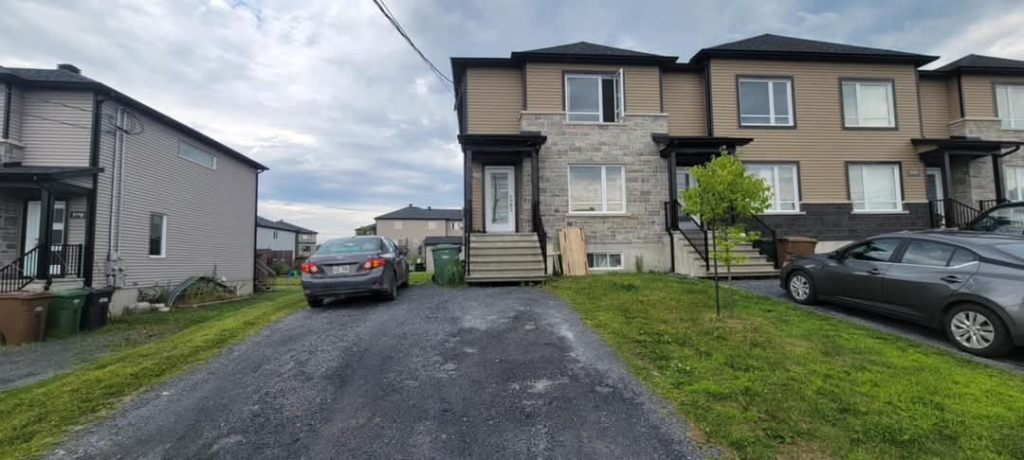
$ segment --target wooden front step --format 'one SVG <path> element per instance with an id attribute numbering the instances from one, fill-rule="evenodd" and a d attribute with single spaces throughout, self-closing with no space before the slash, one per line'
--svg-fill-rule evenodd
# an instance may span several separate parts
<path id="1" fill-rule="evenodd" d="M 469 273 L 466 280 L 471 283 L 485 283 L 541 281 L 547 278 L 538 237 L 535 233 L 520 233 L 516 234 L 470 234 Z"/>

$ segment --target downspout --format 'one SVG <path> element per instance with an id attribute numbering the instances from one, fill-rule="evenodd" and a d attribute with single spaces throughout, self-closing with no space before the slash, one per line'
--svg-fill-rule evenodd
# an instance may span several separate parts
<path id="1" fill-rule="evenodd" d="M 713 115 L 712 104 L 711 77 L 710 60 L 705 64 L 704 73 L 705 111 L 706 123 L 706 132 L 709 137 L 714 137 Z"/>
<path id="2" fill-rule="evenodd" d="M 111 162 L 111 167 L 110 196 L 108 212 L 108 247 L 107 260 L 110 261 L 114 260 L 114 219 L 115 197 L 117 184 L 116 179 L 117 179 L 119 150 L 121 131 L 120 131 L 122 112 L 123 108 L 118 107 L 116 114 L 114 126 L 114 135 L 113 150 Z"/>
<path id="3" fill-rule="evenodd" d="M 958 72 L 957 75 L 957 81 L 959 104 L 959 110 L 961 119 L 966 118 L 965 112 L 964 99 L 964 93 L 962 85 L 962 73 Z"/>
<path id="4" fill-rule="evenodd" d="M 257 169 L 255 177 L 254 204 L 253 227 L 253 249 L 252 253 L 253 261 L 253 293 L 255 293 L 256 287 L 256 283 L 259 278 L 258 271 L 257 253 L 258 247 L 257 242 L 258 224 L 257 226 L 258 206 L 259 184 L 259 177 L 263 170 Z"/>
<path id="5" fill-rule="evenodd" d="M 86 287 L 92 287 L 95 266 L 95 248 L 96 218 L 98 195 L 98 173 L 93 173 L 92 178 L 92 188 L 89 194 L 89 203 L 85 233 L 85 253 L 83 257 L 83 269 L 85 273 L 84 281 Z M 98 93 L 94 93 L 93 114 L 90 149 L 90 167 L 99 168 L 99 149 L 102 119 L 102 107 L 107 99 L 102 99 Z"/>
<path id="6" fill-rule="evenodd" d="M 118 130 L 122 132 L 121 137 L 119 176 L 118 182 L 119 182 L 117 202 L 117 236 L 116 234 L 117 253 L 120 257 L 121 249 L 121 237 L 122 217 L 124 189 L 124 172 L 126 168 L 127 134 L 126 129 L 121 125 Z M 122 124 L 126 124 L 129 111 L 123 108 L 123 117 Z"/>
<path id="7" fill-rule="evenodd" d="M 4 121 L 2 131 L 2 136 L 0 139 L 10 140 L 11 107 L 12 103 L 12 83 L 6 83 L 5 88 Z"/>

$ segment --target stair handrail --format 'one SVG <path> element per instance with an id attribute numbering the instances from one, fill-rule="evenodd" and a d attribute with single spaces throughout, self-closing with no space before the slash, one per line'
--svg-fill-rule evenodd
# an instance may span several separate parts
<path id="1" fill-rule="evenodd" d="M 760 254 L 772 262 L 774 268 L 779 269 L 779 262 L 777 254 L 777 233 L 775 230 L 756 215 L 752 215 L 748 217 L 748 222 L 744 222 L 748 230 L 752 230 L 758 232 L 758 237 L 755 242 Z"/>
<path id="2" fill-rule="evenodd" d="M 943 227 L 948 228 L 963 228 L 981 214 L 982 211 L 953 198 L 943 198 L 945 199 L 929 200 L 929 212 L 932 225 L 933 228 Z M 937 212 L 941 209 L 941 213 Z"/>
<path id="3" fill-rule="evenodd" d="M 704 263 L 706 271 L 710 269 L 710 259 L 708 237 L 708 232 L 704 225 L 692 215 L 686 215 L 686 218 L 692 222 L 703 235 L 703 240 L 701 245 L 691 239 L 689 235 L 679 227 L 678 220 L 682 219 L 681 215 L 677 210 L 682 206 L 678 199 L 665 202 L 666 208 L 666 226 L 670 231 L 674 229 L 679 232 L 700 257 Z M 673 214 L 677 218 L 676 222 L 671 222 Z M 673 213 L 672 210 L 677 211 Z"/>
<path id="4" fill-rule="evenodd" d="M 35 280 L 33 274 L 36 267 L 25 267 L 26 260 L 38 253 L 38 246 L 26 252 L 19 258 L 0 268 L 0 293 L 5 293 L 14 292 L 20 290 Z"/>
<path id="5" fill-rule="evenodd" d="M 531 210 L 532 226 L 537 235 L 542 257 L 544 264 L 544 274 L 547 275 L 548 271 L 547 248 L 547 235 L 546 230 L 543 224 L 539 207 L 539 199 L 532 202 Z"/>

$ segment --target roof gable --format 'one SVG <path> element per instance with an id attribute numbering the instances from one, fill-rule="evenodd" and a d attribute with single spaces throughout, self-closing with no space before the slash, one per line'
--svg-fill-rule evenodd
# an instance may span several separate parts
<path id="1" fill-rule="evenodd" d="M 920 65 L 933 61 L 938 57 L 900 51 L 797 38 L 771 34 L 763 34 L 757 36 L 702 49 L 691 58 L 691 62 L 701 61 L 711 57 L 777 58 L 784 59 L 872 61 L 889 62 L 905 62 Z"/>
<path id="2" fill-rule="evenodd" d="M 536 61 L 557 62 L 607 63 L 629 63 L 654 65 L 672 63 L 677 62 L 678 56 L 666 56 L 587 42 L 581 41 L 573 43 L 523 51 L 518 51 L 510 53 L 510 60 L 514 62 Z"/>
<path id="3" fill-rule="evenodd" d="M 522 54 L 555 54 L 578 55 L 605 56 L 632 56 L 661 57 L 655 54 L 620 48 L 580 41 L 573 43 L 524 51 L 514 52 Z"/>

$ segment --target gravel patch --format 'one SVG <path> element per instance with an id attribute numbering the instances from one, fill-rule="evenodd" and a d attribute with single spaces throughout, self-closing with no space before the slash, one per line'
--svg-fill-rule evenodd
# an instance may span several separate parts
<path id="1" fill-rule="evenodd" d="M 0 392 L 29 384 L 72 370 L 76 367 L 91 361 L 117 348 L 129 335 L 125 333 L 89 333 L 63 339 L 12 346 L 0 347 L 0 384 Z"/>
<path id="2" fill-rule="evenodd" d="M 942 331 L 895 319 L 869 312 L 820 303 L 813 305 L 804 305 L 794 302 L 780 286 L 778 279 L 769 280 L 739 280 L 732 282 L 735 287 L 763 296 L 782 300 L 805 309 L 884 332 L 894 334 L 921 343 L 930 345 L 977 362 L 1013 372 L 1024 373 L 1024 348 L 1017 349 L 1005 357 L 993 359 L 980 357 L 963 352 L 948 342 Z"/>
<path id="3" fill-rule="evenodd" d="M 606 458 L 685 459 L 720 455 L 719 451 L 701 447 L 688 436 L 692 428 L 676 416 L 673 409 L 630 375 L 612 350 L 584 325 L 569 306 L 539 289 L 520 287 L 448 289 L 420 285 L 403 291 L 399 301 L 356 300 L 298 312 L 198 367 L 136 398 L 106 421 L 84 429 L 46 456 L 51 459 L 88 458 L 214 458 L 218 459 L 309 458 Z"/>

